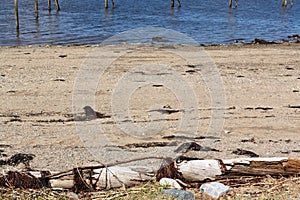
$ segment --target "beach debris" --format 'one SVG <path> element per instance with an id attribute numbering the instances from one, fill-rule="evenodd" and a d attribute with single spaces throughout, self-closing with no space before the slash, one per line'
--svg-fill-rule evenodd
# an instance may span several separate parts
<path id="1" fill-rule="evenodd" d="M 288 108 L 300 108 L 300 105 L 288 105 Z"/>
<path id="2" fill-rule="evenodd" d="M 195 142 L 188 142 L 181 144 L 178 148 L 174 150 L 174 152 L 179 153 L 185 153 L 192 150 L 193 151 L 215 151 L 219 152 L 219 150 L 209 147 L 202 146 L 198 144 Z"/>
<path id="3" fill-rule="evenodd" d="M 299 39 L 300 37 L 298 34 L 294 34 L 287 37 L 290 38 Z"/>
<path id="4" fill-rule="evenodd" d="M 292 67 L 286 67 L 287 70 L 296 70 Z"/>
<path id="5" fill-rule="evenodd" d="M 74 116 L 74 121 L 88 121 L 93 120 L 99 118 L 110 118 L 111 116 L 103 114 L 94 110 L 94 109 L 87 105 L 83 108 L 84 112 L 82 115 L 80 115 L 78 114 Z"/>
<path id="6" fill-rule="evenodd" d="M 159 84 L 153 84 L 152 87 L 163 87 L 163 85 Z"/>
<path id="7" fill-rule="evenodd" d="M 64 82 L 66 80 L 63 78 L 57 78 L 52 81 Z"/>
<path id="8" fill-rule="evenodd" d="M 0 166 L 3 165 L 7 165 L 16 166 L 22 163 L 27 167 L 29 167 L 29 162 L 36 156 L 32 154 L 18 153 L 13 155 L 8 159 L 4 160 L 0 160 Z"/>
<path id="9" fill-rule="evenodd" d="M 170 186 L 175 188 L 178 189 L 182 189 L 182 188 L 179 183 L 175 180 L 170 178 L 161 178 L 159 182 L 161 186 L 163 186 L 170 187 Z"/>
<path id="10" fill-rule="evenodd" d="M 68 56 L 65 54 L 63 55 L 59 55 L 60 58 L 64 58 Z"/>
<path id="11" fill-rule="evenodd" d="M 272 110 L 274 108 L 270 107 L 262 107 L 258 106 L 260 107 L 256 107 L 255 110 Z"/>
<path id="12" fill-rule="evenodd" d="M 203 139 L 220 139 L 220 137 L 212 136 L 193 136 L 189 135 L 177 134 L 179 135 L 171 134 L 173 135 L 168 135 L 161 137 L 164 139 L 196 139 L 194 140 L 198 139 L 196 140 L 200 139 L 198 140 Z"/>
<path id="13" fill-rule="evenodd" d="M 272 42 L 257 38 L 256 38 L 251 42 L 254 44 L 277 44 L 277 42 L 272 41 Z"/>
<path id="14" fill-rule="evenodd" d="M 252 157 L 258 157 L 260 156 L 255 153 L 251 151 L 238 148 L 237 150 L 232 151 L 233 154 L 240 155 L 246 155 Z"/>
<path id="15" fill-rule="evenodd" d="M 18 171 L 7 171 L 0 175 L 0 186 L 14 188 L 14 187 L 29 188 L 39 188 L 44 187 L 68 190 L 78 193 L 85 191 L 96 191 L 119 187 L 128 187 L 152 180 L 156 175 L 156 180 L 160 180 L 163 178 L 170 178 L 175 180 L 182 186 L 189 187 L 204 181 L 219 179 L 217 180 L 234 178 L 245 175 L 250 176 L 262 176 L 271 175 L 278 176 L 295 175 L 300 173 L 300 160 L 283 157 L 267 158 L 241 158 L 226 160 L 181 160 L 179 163 L 169 157 L 157 156 L 148 156 L 150 157 L 139 158 L 112 163 L 89 166 L 78 167 L 60 172 L 53 172 L 42 170 L 35 170 L 27 168 L 26 170 Z M 164 163 L 158 171 L 154 170 L 148 166 L 127 166 L 130 163 L 150 159 L 159 159 Z M 125 164 L 126 166 L 119 166 Z"/>
<path id="16" fill-rule="evenodd" d="M 244 143 L 247 142 L 256 143 L 255 138 L 253 137 L 250 139 L 243 139 L 240 141 Z"/>
<path id="17" fill-rule="evenodd" d="M 159 112 L 163 114 L 169 114 L 181 112 L 182 110 L 175 109 L 163 108 L 164 109 L 159 109 L 149 110 L 149 112 Z"/>
<path id="18" fill-rule="evenodd" d="M 247 110 L 271 110 L 274 108 L 270 107 L 265 107 L 260 106 L 256 107 L 255 108 L 253 107 L 247 107 L 243 109 Z"/>
<path id="19" fill-rule="evenodd" d="M 184 71 L 187 73 L 191 73 L 192 74 L 196 72 L 196 70 L 188 70 Z"/>
<path id="20" fill-rule="evenodd" d="M 212 182 L 210 183 L 206 183 L 201 185 L 200 190 L 201 193 L 206 193 L 214 198 L 218 198 L 222 195 L 230 191 L 230 187 L 223 184 L 223 183 L 216 182 Z"/>
<path id="21" fill-rule="evenodd" d="M 144 143 L 135 143 L 127 144 L 123 146 L 117 146 L 120 148 L 143 148 L 158 147 L 173 146 L 177 146 L 177 142 L 146 142 Z"/>
<path id="22" fill-rule="evenodd" d="M 181 190 L 170 189 L 166 189 L 168 190 L 163 190 L 162 193 L 163 194 L 169 195 L 176 198 L 176 199 L 187 200 L 195 200 L 195 198 L 194 193 L 193 193 L 189 191 Z"/>

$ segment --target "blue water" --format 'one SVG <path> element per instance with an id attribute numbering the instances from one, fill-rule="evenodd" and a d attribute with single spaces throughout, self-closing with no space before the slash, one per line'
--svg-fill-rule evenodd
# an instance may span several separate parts
<path id="1" fill-rule="evenodd" d="M 20 33 L 18 37 L 16 35 L 13 0 L 0 0 L 0 46 L 57 44 L 62 45 L 85 44 L 99 44 L 104 40 L 116 34 L 132 29 L 152 26 L 165 28 L 180 32 L 194 39 L 200 44 L 227 44 L 232 43 L 237 39 L 243 40 L 249 42 L 256 38 L 264 39 L 270 41 L 286 40 L 288 35 L 300 34 L 300 2 L 295 1 L 293 7 L 281 8 L 281 0 L 239 0 L 239 7 L 235 9 L 228 9 L 228 0 L 216 0 L 212 1 L 196 0 L 181 0 L 182 4 L 182 8 L 177 8 L 177 1 L 174 9 L 170 8 L 170 0 L 116 0 L 116 8 L 104 10 L 104 0 L 60 0 L 61 11 L 56 12 L 54 1 L 52 4 L 52 10 L 49 14 L 47 7 L 47 0 L 39 0 L 39 20 L 35 21 L 34 0 L 19 0 Z"/>

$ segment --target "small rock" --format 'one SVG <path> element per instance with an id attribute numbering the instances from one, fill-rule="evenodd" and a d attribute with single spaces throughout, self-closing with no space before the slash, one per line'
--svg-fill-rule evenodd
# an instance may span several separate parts
<path id="1" fill-rule="evenodd" d="M 159 182 L 161 186 L 169 186 L 173 187 L 177 189 L 181 189 L 182 188 L 176 180 L 169 178 L 161 178 Z"/>
<path id="2" fill-rule="evenodd" d="M 162 194 L 166 194 L 174 197 L 178 199 L 187 200 L 195 200 L 195 197 L 193 193 L 189 191 L 181 190 L 167 189 L 169 190 L 164 190 L 163 189 Z"/>
<path id="3" fill-rule="evenodd" d="M 213 183 L 208 183 L 202 184 L 200 188 L 200 192 L 204 192 L 213 197 L 214 198 L 218 198 L 223 194 L 229 191 L 230 191 L 230 187 L 218 182 L 211 182 Z"/>
<path id="4" fill-rule="evenodd" d="M 259 157 L 259 155 L 251 151 L 237 148 L 237 150 L 232 151 L 233 154 L 240 155 L 246 155 L 252 157 Z"/>
<path id="5" fill-rule="evenodd" d="M 209 147 L 203 146 L 200 145 L 195 142 L 185 142 L 187 143 L 182 143 L 178 148 L 174 150 L 174 152 L 179 153 L 187 153 L 187 152 L 192 150 L 193 151 L 214 151 L 219 152 L 219 150 Z"/>

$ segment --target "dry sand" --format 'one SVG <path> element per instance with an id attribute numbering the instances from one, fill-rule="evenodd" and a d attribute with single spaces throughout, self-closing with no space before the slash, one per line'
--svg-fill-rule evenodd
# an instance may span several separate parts
<path id="1" fill-rule="evenodd" d="M 121 122 L 116 120 L 119 111 L 112 112 L 112 99 L 119 97 L 114 95 L 116 86 L 123 85 L 119 82 L 125 75 L 137 73 L 136 67 L 145 64 L 164 64 L 169 66 L 180 75 L 181 79 L 190 85 L 198 100 L 198 116 L 192 120 L 200 122 L 196 136 L 214 136 L 219 138 L 194 139 L 198 144 L 218 149 L 219 151 L 200 152 L 194 151 L 189 152 L 185 155 L 203 158 L 231 158 L 244 156 L 231 153 L 238 148 L 254 152 L 261 157 L 286 156 L 300 158 L 300 109 L 296 107 L 300 105 L 300 43 L 286 43 L 269 45 L 239 45 L 202 47 L 174 46 L 149 46 L 143 45 L 106 47 L 112 49 L 118 59 L 111 64 L 102 75 L 94 92 L 96 101 L 94 107 L 97 111 L 113 117 L 84 122 L 68 121 L 71 115 L 81 111 L 72 109 L 74 102 L 73 98 L 77 78 L 82 76 L 79 72 L 95 47 L 84 46 L 16 47 L 0 47 L 0 96 L 1 100 L 0 115 L 0 141 L 1 149 L 10 156 L 15 153 L 31 153 L 36 155 L 30 166 L 38 169 L 61 170 L 88 164 L 95 161 L 111 162 L 129 159 L 130 157 L 148 155 L 148 150 L 154 155 L 166 155 L 171 154 L 176 146 L 146 148 L 119 148 L 127 144 L 147 142 L 170 142 L 175 141 L 179 143 L 188 140 L 179 138 L 167 139 L 161 137 L 171 135 L 190 135 L 189 131 L 180 130 L 179 125 L 186 110 L 182 111 L 180 97 L 176 96 L 170 87 L 160 84 L 150 83 L 137 88 L 131 94 L 128 108 L 132 118 Z M 200 50 L 207 54 L 216 65 L 219 74 L 223 81 L 218 86 L 224 86 L 226 104 L 224 108 L 224 124 L 221 130 L 209 131 L 210 123 L 216 119 L 210 112 L 215 109 L 211 101 L 217 97 L 209 93 L 210 89 L 204 78 L 206 74 L 201 71 L 205 64 L 194 67 L 180 56 L 170 53 L 175 49 L 181 49 L 185 52 L 193 52 Z M 151 110 L 163 109 L 163 106 L 180 111 L 172 114 L 160 114 L 154 124 L 162 121 L 166 122 L 163 130 L 148 137 L 135 138 L 130 133 L 121 130 L 119 124 L 128 125 L 146 126 L 150 121 Z M 103 130 L 100 134 L 89 138 L 85 138 L 85 133 L 75 128 L 81 126 L 93 128 L 95 124 Z M 104 62 L 112 55 L 103 53 L 100 57 L 88 58 L 100 63 Z M 88 151 L 92 149 L 102 151 L 104 158 L 95 157 Z M 164 77 L 165 70 L 161 72 L 153 70 L 155 77 Z M 100 150 L 97 146 L 98 141 L 102 141 Z M 125 48 L 128 52 L 122 55 Z M 140 76 L 146 75 L 140 71 Z M 186 94 L 183 99 L 189 99 Z M 116 100 L 122 103 L 122 98 Z M 102 147 L 106 141 L 108 145 Z"/>

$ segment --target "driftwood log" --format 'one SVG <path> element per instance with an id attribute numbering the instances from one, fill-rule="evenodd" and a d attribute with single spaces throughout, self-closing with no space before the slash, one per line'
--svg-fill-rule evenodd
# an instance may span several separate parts
<path id="1" fill-rule="evenodd" d="M 25 171 L 21 172 L 15 171 L 9 171 L 0 176 L 0 186 L 5 187 L 32 188 L 36 189 L 44 187 L 60 189 L 69 189 L 76 192 L 85 191 L 94 191 L 118 187 L 129 187 L 156 178 L 158 180 L 163 177 L 178 179 L 183 183 L 203 182 L 208 179 L 213 180 L 228 179 L 228 178 L 247 175 L 248 176 L 280 175 L 280 176 L 300 174 L 300 159 L 281 157 L 273 158 L 242 158 L 226 160 L 188 160 L 174 161 L 169 158 L 164 158 L 167 164 L 163 165 L 160 169 L 154 172 L 144 166 L 135 166 L 123 167 L 118 165 L 131 162 L 131 161 L 122 162 L 105 165 L 80 167 L 62 172 L 38 171 Z M 150 157 L 132 160 L 133 161 L 149 159 L 162 159 L 162 157 Z"/>

